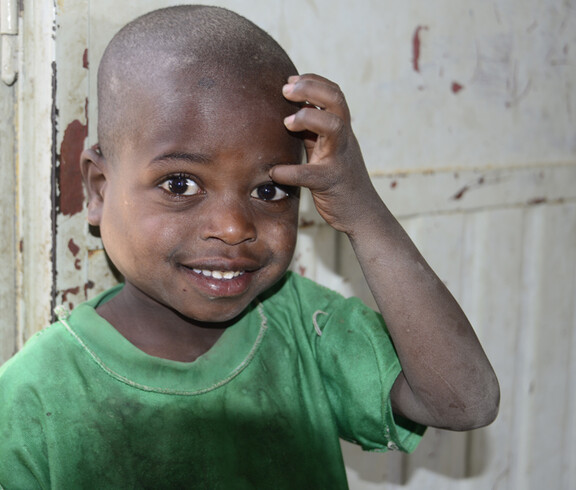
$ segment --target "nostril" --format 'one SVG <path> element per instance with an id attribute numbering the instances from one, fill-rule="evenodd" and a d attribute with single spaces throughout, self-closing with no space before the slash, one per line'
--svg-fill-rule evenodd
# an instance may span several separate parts
<path id="1" fill-rule="evenodd" d="M 257 229 L 253 214 L 249 207 L 233 203 L 227 204 L 221 201 L 218 205 L 215 205 L 211 211 L 204 215 L 204 229 L 202 234 L 205 239 L 216 239 L 230 245 L 235 245 L 247 242 L 252 242 L 256 240 L 257 236 Z"/>

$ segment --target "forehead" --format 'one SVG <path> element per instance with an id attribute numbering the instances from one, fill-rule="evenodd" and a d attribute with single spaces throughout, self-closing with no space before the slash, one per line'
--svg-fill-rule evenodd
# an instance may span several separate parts
<path id="1" fill-rule="evenodd" d="M 280 152 L 300 153 L 301 141 L 285 129 L 283 119 L 297 110 L 297 106 L 283 98 L 281 91 L 284 80 L 280 77 L 235 78 L 233 74 L 225 74 L 215 69 L 204 69 L 191 72 L 186 70 L 174 71 L 134 84 L 129 97 L 125 100 L 123 109 L 128 113 L 124 139 L 127 147 L 140 147 L 144 145 L 192 145 L 204 147 L 208 149 L 225 146 L 257 145 L 266 140 L 272 140 Z"/>

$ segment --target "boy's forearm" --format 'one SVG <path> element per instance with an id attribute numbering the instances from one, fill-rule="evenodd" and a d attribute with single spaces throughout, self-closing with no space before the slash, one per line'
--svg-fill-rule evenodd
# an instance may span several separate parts
<path id="1" fill-rule="evenodd" d="M 378 198 L 348 234 L 367 281 L 392 336 L 403 370 L 393 389 L 392 398 L 395 411 L 409 418 L 428 425 L 457 430 L 471 429 L 491 422 L 497 413 L 499 394 L 498 382 L 490 364 L 466 316 L 445 286 L 429 266 L 403 229 L 384 204 Z"/>

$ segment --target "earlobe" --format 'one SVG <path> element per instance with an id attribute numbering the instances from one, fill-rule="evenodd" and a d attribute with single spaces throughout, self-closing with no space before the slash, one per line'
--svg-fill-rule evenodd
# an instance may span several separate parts
<path id="1" fill-rule="evenodd" d="M 80 163 L 82 176 L 88 199 L 88 211 L 87 218 L 90 225 L 95 226 L 100 226 L 104 199 L 104 195 L 106 184 L 106 160 L 99 150 L 98 145 L 97 145 L 83 151 Z"/>

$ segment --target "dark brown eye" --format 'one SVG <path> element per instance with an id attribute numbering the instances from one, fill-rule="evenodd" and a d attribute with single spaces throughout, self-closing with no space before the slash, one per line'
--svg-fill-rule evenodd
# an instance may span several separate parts
<path id="1" fill-rule="evenodd" d="M 288 192 L 284 190 L 280 187 L 272 183 L 268 183 L 257 187 L 253 192 L 252 190 L 251 196 L 261 200 L 268 201 L 275 201 L 279 200 L 284 199 L 289 196 Z"/>
<path id="2" fill-rule="evenodd" d="M 186 176 L 182 175 L 168 177 L 160 186 L 160 187 L 173 194 L 186 196 L 193 195 L 197 194 L 200 190 L 198 184 L 192 179 Z"/>

